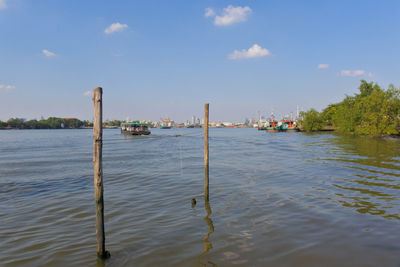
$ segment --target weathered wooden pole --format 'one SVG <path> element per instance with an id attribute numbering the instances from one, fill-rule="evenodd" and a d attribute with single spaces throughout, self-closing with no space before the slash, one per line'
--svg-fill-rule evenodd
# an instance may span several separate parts
<path id="1" fill-rule="evenodd" d="M 102 155 L 102 89 L 101 87 L 97 87 L 93 89 L 94 113 L 93 136 L 93 152 L 94 174 L 95 199 L 96 207 L 96 224 L 97 246 L 97 253 L 98 257 L 103 258 L 109 257 L 109 253 L 105 249 L 104 217 L 104 210 L 103 187 Z"/>
<path id="2" fill-rule="evenodd" d="M 209 112 L 209 105 L 207 102 L 204 107 L 204 155 L 205 175 L 205 200 L 209 201 L 209 149 L 208 138 Z"/>

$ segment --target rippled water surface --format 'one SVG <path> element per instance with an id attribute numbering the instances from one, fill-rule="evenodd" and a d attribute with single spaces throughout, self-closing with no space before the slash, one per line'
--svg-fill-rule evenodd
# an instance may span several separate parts
<path id="1" fill-rule="evenodd" d="M 119 130 L 104 130 L 103 164 L 105 184 L 105 211 L 106 245 L 112 257 L 104 262 L 96 259 L 95 213 L 92 156 L 92 130 L 42 130 L 0 131 L 0 265 L 13 266 L 201 266 L 400 266 L 400 140 L 335 135 L 331 134 L 268 133 L 250 129 L 210 129 L 210 202 L 204 203 L 203 129 L 152 129 L 152 135 L 144 137 L 128 137 L 120 135 Z M 198 205 L 191 207 L 191 198 L 196 198 Z"/>

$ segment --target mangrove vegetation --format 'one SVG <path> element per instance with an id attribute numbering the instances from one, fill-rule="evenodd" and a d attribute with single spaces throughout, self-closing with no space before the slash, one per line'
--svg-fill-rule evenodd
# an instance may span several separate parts
<path id="1" fill-rule="evenodd" d="M 78 119 L 74 118 L 64 118 L 50 117 L 46 119 L 36 120 L 37 119 L 30 120 L 26 120 L 22 118 L 12 118 L 6 121 L 7 122 L 0 121 L 0 129 L 60 129 L 64 128 L 71 129 L 88 127 L 92 127 L 92 123 L 86 120 L 82 121 Z"/>
<path id="2" fill-rule="evenodd" d="M 304 131 L 308 132 L 321 130 L 325 128 L 331 128 L 344 133 L 352 133 L 357 134 L 378 136 L 385 135 L 399 135 L 400 131 L 400 90 L 391 85 L 386 89 L 381 88 L 377 83 L 362 80 L 359 88 L 359 92 L 351 96 L 347 96 L 339 103 L 329 105 L 320 112 L 313 109 L 301 113 L 301 119 L 300 123 Z"/>

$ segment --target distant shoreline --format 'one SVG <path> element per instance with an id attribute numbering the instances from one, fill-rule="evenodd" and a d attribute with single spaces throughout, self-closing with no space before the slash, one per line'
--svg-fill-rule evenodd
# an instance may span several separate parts
<path id="1" fill-rule="evenodd" d="M 43 128 L 39 129 L 25 128 L 0 128 L 0 130 L 68 130 L 85 129 L 93 129 L 93 127 L 82 127 L 78 128 Z M 105 129 L 110 129 L 108 128 L 102 128 Z"/>

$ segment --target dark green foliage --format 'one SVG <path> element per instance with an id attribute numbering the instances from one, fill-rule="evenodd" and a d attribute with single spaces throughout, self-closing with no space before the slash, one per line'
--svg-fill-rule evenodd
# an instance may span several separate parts
<path id="1" fill-rule="evenodd" d="M 104 125 L 111 126 L 117 126 L 119 127 L 122 121 L 118 120 L 114 120 L 107 122 L 103 123 Z"/>
<path id="2" fill-rule="evenodd" d="M 334 126 L 338 129 L 343 132 L 354 132 L 356 128 L 360 123 L 361 117 L 360 111 L 357 107 L 356 102 L 357 104 L 355 97 L 348 96 L 341 102 L 337 104 L 336 111 L 332 115 L 332 122 Z"/>
<path id="3" fill-rule="evenodd" d="M 301 117 L 303 118 L 300 123 L 304 131 L 308 132 L 321 130 L 324 124 L 323 117 L 319 112 L 314 109 L 312 109 L 306 112 L 301 112 Z"/>
<path id="4" fill-rule="evenodd" d="M 398 135 L 400 131 L 400 90 L 391 85 L 387 90 L 382 89 L 378 84 L 362 80 L 359 89 L 360 93 L 353 96 L 346 96 L 344 100 L 336 104 L 330 105 L 322 111 L 318 118 L 314 109 L 307 112 L 303 113 L 303 126 L 304 130 L 314 130 L 318 124 L 322 119 L 322 125 L 333 126 L 338 130 L 342 132 L 369 135 Z M 308 125 L 312 125 L 311 129 Z"/>
<path id="5" fill-rule="evenodd" d="M 81 122 L 83 127 L 93 127 L 93 123 L 89 122 L 91 121 L 85 120 Z"/>
<path id="6" fill-rule="evenodd" d="M 358 133 L 372 135 L 393 135 L 399 133 L 399 124 L 400 122 L 399 117 L 400 107 L 399 90 L 397 90 L 391 85 L 388 90 L 382 90 L 379 86 L 375 85 L 368 95 L 361 97 L 359 103 L 357 103 L 357 107 L 360 111 L 361 123 L 356 127 L 355 132 Z"/>
<path id="7" fill-rule="evenodd" d="M 12 118 L 7 121 L 8 126 L 14 128 L 18 128 L 23 129 L 24 127 L 24 119 L 20 118 Z"/>
<path id="8" fill-rule="evenodd" d="M 321 119 L 323 120 L 324 124 L 328 126 L 332 126 L 333 124 L 333 117 L 337 109 L 337 104 L 330 104 L 329 106 L 322 111 L 320 115 L 322 116 Z"/>
<path id="9" fill-rule="evenodd" d="M 26 129 L 50 129 L 71 128 L 79 128 L 84 126 L 87 127 L 93 124 L 88 121 L 80 121 L 79 119 L 71 118 L 66 119 L 62 118 L 52 117 L 38 121 L 36 119 L 27 121 L 20 118 L 12 118 L 5 122 L 0 122 L 0 128 Z"/>

